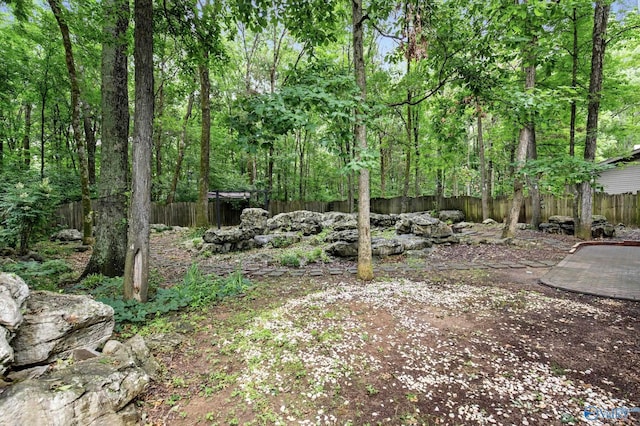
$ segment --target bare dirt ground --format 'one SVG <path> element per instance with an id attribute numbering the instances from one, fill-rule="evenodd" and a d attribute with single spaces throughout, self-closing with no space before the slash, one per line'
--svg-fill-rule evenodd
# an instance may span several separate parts
<path id="1" fill-rule="evenodd" d="M 548 268 L 479 269 L 482 264 L 499 261 L 561 260 L 576 239 L 521 230 L 515 245 L 463 244 L 436 247 L 422 257 L 397 256 L 376 261 L 377 277 L 372 283 L 361 283 L 350 273 L 312 277 L 306 275 L 253 278 L 254 288 L 242 297 L 231 299 L 208 310 L 178 315 L 170 322 L 163 321 L 150 328 L 148 337 L 162 343 L 154 352 L 164 369 L 160 380 L 154 382 L 139 402 L 148 425 L 367 425 L 485 425 L 640 424 L 640 413 L 631 410 L 640 406 L 640 303 L 562 292 L 537 284 Z M 191 263 L 198 262 L 205 271 L 231 265 L 268 267 L 278 256 L 264 250 L 201 258 L 183 247 L 186 234 L 165 233 L 152 236 L 152 266 L 167 286 L 180 280 Z M 460 263 L 470 266 L 462 269 L 433 269 L 425 265 Z M 329 266 L 346 270 L 354 263 L 342 260 Z M 383 267 L 396 264 L 413 265 L 398 272 Z M 620 237 L 638 239 L 638 232 L 630 229 Z"/>

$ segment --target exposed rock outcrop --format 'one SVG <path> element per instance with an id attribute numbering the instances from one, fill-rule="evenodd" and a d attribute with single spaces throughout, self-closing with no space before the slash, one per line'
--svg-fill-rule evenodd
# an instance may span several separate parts
<path id="1" fill-rule="evenodd" d="M 73 241 L 81 241 L 83 236 L 79 230 L 73 229 L 64 229 L 59 231 L 52 235 L 50 239 L 53 241 L 64 241 L 68 242 Z"/>
<path id="2" fill-rule="evenodd" d="M 323 228 L 322 224 L 324 220 L 324 215 L 321 213 L 303 210 L 286 213 L 281 213 L 267 220 L 270 233 L 279 232 L 300 232 L 306 236 L 317 234 L 321 232 Z"/>
<path id="3" fill-rule="evenodd" d="M 465 220 L 465 216 L 463 212 L 459 210 L 443 210 L 438 212 L 438 219 L 444 222 L 451 223 L 456 223 L 461 222 Z"/>
<path id="4" fill-rule="evenodd" d="M 17 329 L 23 322 L 22 310 L 29 295 L 29 290 L 27 285 L 21 278 L 14 274 L 4 273 L 0 273 L 0 375 L 3 374 L 14 361 L 14 351 L 10 343 L 14 337 Z"/>
<path id="5" fill-rule="evenodd" d="M 141 419 L 138 411 L 132 401 L 145 390 L 150 378 L 145 368 L 153 369 L 155 361 L 144 344 L 142 338 L 138 336 L 118 345 L 119 349 L 108 356 L 98 356 L 71 363 L 64 363 L 48 369 L 45 374 L 37 378 L 26 379 L 5 388 L 0 399 L 0 412 L 3 418 L 3 424 L 12 425 L 49 425 L 53 426 L 82 425 L 138 425 Z"/>
<path id="6" fill-rule="evenodd" d="M 573 235 L 575 234 L 574 218 L 567 216 L 554 215 L 548 218 L 548 222 L 539 224 L 539 228 L 542 232 L 558 234 Z M 615 226 L 608 223 L 606 217 L 601 215 L 594 215 L 592 219 L 592 237 L 597 238 L 611 238 L 615 236 Z"/>
<path id="7" fill-rule="evenodd" d="M 14 367 L 45 363 L 69 356 L 72 351 L 77 348 L 96 349 L 107 341 L 112 334 L 114 326 L 113 309 L 109 306 L 94 300 L 86 296 L 61 294 L 43 291 L 37 291 L 31 293 L 26 302 L 23 324 L 19 327 L 14 338 L 11 343 L 14 351 Z"/>

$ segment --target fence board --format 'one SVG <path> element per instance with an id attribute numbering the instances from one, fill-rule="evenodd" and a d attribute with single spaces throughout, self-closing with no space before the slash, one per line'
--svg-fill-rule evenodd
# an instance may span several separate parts
<path id="1" fill-rule="evenodd" d="M 593 202 L 593 213 L 604 215 L 610 223 L 617 224 L 622 223 L 628 226 L 640 226 L 640 204 L 638 200 L 639 194 L 617 194 L 613 195 L 596 193 Z M 464 196 L 445 198 L 439 198 L 432 195 L 408 199 L 408 212 L 454 209 L 463 210 L 468 221 L 482 222 L 481 199 L 474 197 Z M 167 225 L 191 227 L 195 226 L 195 203 L 180 202 L 167 205 L 152 202 L 151 223 L 162 223 Z M 319 212 L 337 211 L 348 212 L 348 201 L 323 202 L 305 201 L 286 201 L 271 200 L 269 207 L 270 215 L 299 210 L 307 210 Z M 550 216 L 555 215 L 573 216 L 573 197 L 557 197 L 550 195 L 542 195 L 542 221 L 547 221 Z M 57 210 L 57 222 L 60 227 L 82 229 L 82 209 L 80 201 L 59 206 Z M 221 201 L 221 225 L 226 226 L 239 225 L 241 211 L 250 205 L 248 201 Z M 371 212 L 386 214 L 400 213 L 402 206 L 402 196 L 387 199 L 377 198 L 371 199 Z M 510 207 L 510 199 L 506 197 L 496 197 L 489 202 L 490 218 L 500 222 L 506 218 Z M 527 198 L 521 210 L 519 221 L 530 222 L 531 200 Z M 209 218 L 212 225 L 217 223 L 215 203 L 209 202 Z M 92 209 L 99 208 L 98 203 L 93 200 Z"/>

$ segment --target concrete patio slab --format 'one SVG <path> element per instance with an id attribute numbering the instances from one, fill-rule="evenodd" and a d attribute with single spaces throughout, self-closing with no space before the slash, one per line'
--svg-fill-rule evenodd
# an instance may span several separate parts
<path id="1" fill-rule="evenodd" d="M 604 243 L 597 244 L 593 242 L 577 245 L 567 257 L 555 266 L 546 274 L 540 280 L 543 284 L 566 290 L 588 294 L 630 300 L 640 301 L 640 243 L 634 242 Z"/>

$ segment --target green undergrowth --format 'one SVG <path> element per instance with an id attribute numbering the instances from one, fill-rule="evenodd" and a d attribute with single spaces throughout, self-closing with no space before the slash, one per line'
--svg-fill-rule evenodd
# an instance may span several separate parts
<path id="1" fill-rule="evenodd" d="M 58 259 L 54 259 L 41 262 L 32 261 L 24 262 L 8 263 L 1 266 L 0 269 L 4 272 L 14 273 L 22 278 L 32 290 L 36 290 L 59 291 L 59 287 L 60 283 L 71 279 L 74 274 L 72 269 L 64 260 Z"/>
<path id="2" fill-rule="evenodd" d="M 241 272 L 237 271 L 226 277 L 220 277 L 202 272 L 194 263 L 188 270 L 182 282 L 169 288 L 158 287 L 156 279 L 149 279 L 149 297 L 146 303 L 123 299 L 123 281 L 121 277 L 110 278 L 99 275 L 91 275 L 73 288 L 74 292 L 90 294 L 97 300 L 113 307 L 116 326 L 116 331 L 121 331 L 125 325 L 130 324 L 138 326 L 169 313 L 185 309 L 202 309 L 217 303 L 226 298 L 242 294 L 252 286 L 251 282 L 242 276 Z"/>

